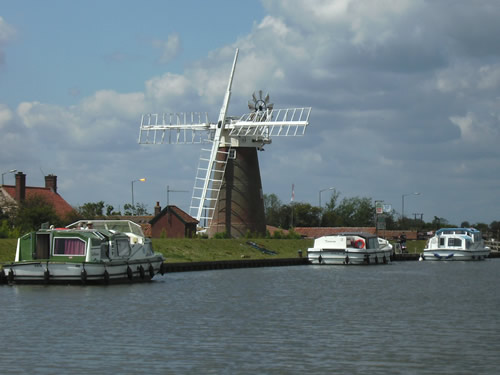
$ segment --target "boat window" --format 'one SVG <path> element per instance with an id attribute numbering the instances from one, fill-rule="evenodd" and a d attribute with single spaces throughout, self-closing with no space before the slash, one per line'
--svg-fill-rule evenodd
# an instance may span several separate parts
<path id="1" fill-rule="evenodd" d="M 445 246 L 445 238 L 441 237 L 440 239 L 439 237 L 439 246 Z"/>
<path id="2" fill-rule="evenodd" d="M 366 248 L 371 249 L 377 249 L 379 247 L 378 244 L 378 239 L 376 238 L 368 238 L 366 244 Z"/>
<path id="3" fill-rule="evenodd" d="M 54 238 L 54 246 L 53 255 L 85 255 L 86 246 L 86 242 L 78 238 Z"/>
<path id="4" fill-rule="evenodd" d="M 448 246 L 451 247 L 461 247 L 462 245 L 462 240 L 458 238 L 449 238 L 448 241 Z"/>
<path id="5" fill-rule="evenodd" d="M 117 244 L 118 256 L 129 256 L 130 254 L 130 244 L 128 240 L 129 239 L 119 239 L 118 241 L 117 239 Z"/>
<path id="6" fill-rule="evenodd" d="M 349 248 L 355 248 L 354 244 L 355 238 L 353 237 L 346 237 L 346 247 Z"/>

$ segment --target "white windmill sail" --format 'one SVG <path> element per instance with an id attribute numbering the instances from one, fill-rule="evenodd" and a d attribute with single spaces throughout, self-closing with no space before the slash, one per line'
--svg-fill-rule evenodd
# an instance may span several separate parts
<path id="1" fill-rule="evenodd" d="M 210 152 L 208 158 L 204 158 L 202 153 L 194 186 L 190 210 L 194 213 L 194 217 L 205 227 L 209 227 L 215 208 L 219 192 L 223 182 L 224 174 L 229 154 L 229 150 L 225 151 L 220 149 L 221 143 L 221 136 L 224 132 L 227 110 L 230 100 L 232 83 L 239 50 L 236 49 L 235 55 L 223 103 L 220 111 Z M 202 152 L 209 150 L 202 150 Z"/>

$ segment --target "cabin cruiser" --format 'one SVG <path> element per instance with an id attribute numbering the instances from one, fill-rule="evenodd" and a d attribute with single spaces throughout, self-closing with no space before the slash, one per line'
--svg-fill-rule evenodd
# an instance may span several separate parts
<path id="1" fill-rule="evenodd" d="M 332 264 L 336 265 L 345 264 L 385 264 L 390 261 L 393 251 L 392 245 L 384 240 L 380 241 L 377 236 L 367 233 L 340 233 L 342 234 L 329 235 L 318 238 L 314 241 L 314 247 L 308 249 L 308 259 L 311 264 Z"/>
<path id="2" fill-rule="evenodd" d="M 422 260 L 481 260 L 487 258 L 490 252 L 490 248 L 486 247 L 480 231 L 473 228 L 445 228 L 437 230 L 435 235 L 429 239 L 421 257 Z"/>
<path id="3" fill-rule="evenodd" d="M 12 264 L 4 264 L 0 274 L 0 281 L 11 283 L 62 283 L 66 284 L 75 283 L 84 284 L 99 283 L 103 284 L 123 282 L 149 281 L 158 273 L 164 273 L 164 259 L 162 254 L 153 252 L 151 239 L 145 237 L 140 225 L 128 220 L 81 220 L 63 228 L 55 228 L 44 224 L 40 230 L 28 233 L 18 239 L 15 260 Z"/>

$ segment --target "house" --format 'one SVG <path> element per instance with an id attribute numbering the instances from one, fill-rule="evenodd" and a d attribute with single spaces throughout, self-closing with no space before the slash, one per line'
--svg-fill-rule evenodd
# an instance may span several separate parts
<path id="1" fill-rule="evenodd" d="M 195 236 L 197 225 L 200 222 L 176 206 L 172 205 L 168 205 L 163 210 L 157 201 L 154 212 L 155 216 L 149 222 L 151 229 L 151 237 L 156 238 L 164 236 L 171 238 L 184 238 L 186 237 L 191 238 Z"/>
<path id="2" fill-rule="evenodd" d="M 198 221 L 181 209 L 174 205 L 170 205 L 162 209 L 158 201 L 154 209 L 154 215 L 136 216 L 122 216 L 116 217 L 119 219 L 132 221 L 140 225 L 146 237 L 155 238 L 167 237 L 168 238 L 190 238 L 195 237 Z"/>
<path id="3" fill-rule="evenodd" d="M 73 207 L 60 196 L 57 191 L 57 176 L 53 175 L 45 176 L 45 187 L 36 187 L 26 186 L 26 175 L 19 171 L 15 176 L 15 186 L 9 185 L 0 185 L 0 206 L 6 213 L 10 207 L 18 205 L 26 199 L 32 198 L 38 196 L 44 199 L 53 206 L 56 213 L 59 217 L 64 218 L 74 211 Z"/>

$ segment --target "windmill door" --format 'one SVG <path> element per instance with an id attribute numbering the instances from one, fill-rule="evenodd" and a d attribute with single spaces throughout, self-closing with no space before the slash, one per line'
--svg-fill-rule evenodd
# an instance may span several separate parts
<path id="1" fill-rule="evenodd" d="M 35 249 L 36 259 L 49 259 L 50 255 L 50 234 L 44 234 L 46 233 L 42 234 L 36 234 L 36 245 Z"/>

